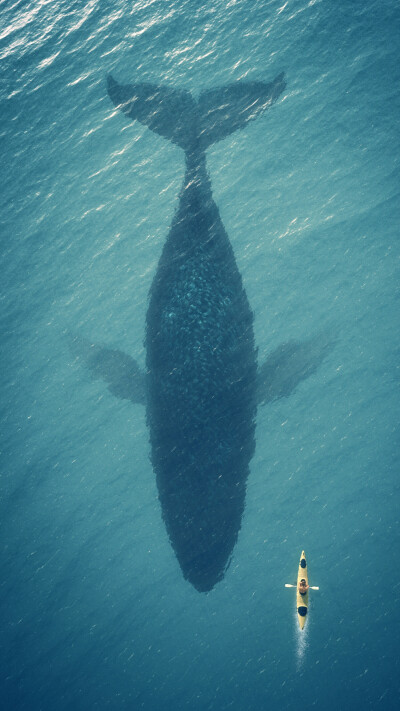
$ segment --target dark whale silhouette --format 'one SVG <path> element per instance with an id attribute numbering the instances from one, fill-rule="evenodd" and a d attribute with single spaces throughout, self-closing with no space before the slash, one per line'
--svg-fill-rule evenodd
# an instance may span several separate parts
<path id="1" fill-rule="evenodd" d="M 75 346 L 95 375 L 107 381 L 112 394 L 146 404 L 153 465 L 166 529 L 184 576 L 199 591 L 209 591 L 222 579 L 239 533 L 245 502 L 246 482 L 255 446 L 255 422 L 257 401 L 265 402 L 289 394 L 301 379 L 308 376 L 325 356 L 324 348 L 308 360 L 304 344 L 288 343 L 278 349 L 258 373 L 253 330 L 253 317 L 236 263 L 232 248 L 212 195 L 210 180 L 206 168 L 205 151 L 210 145 L 242 127 L 274 103 L 286 86 L 283 72 L 271 82 L 241 82 L 202 93 L 196 102 L 188 92 L 147 84 L 121 85 L 108 76 L 108 92 L 113 103 L 131 119 L 138 120 L 185 150 L 186 170 L 177 209 L 151 286 L 146 326 L 146 375 L 142 374 L 132 358 L 121 353 L 76 339 Z M 301 368 L 292 367 L 301 352 Z"/>
<path id="2" fill-rule="evenodd" d="M 108 76 L 108 91 L 111 99 L 129 118 L 138 120 L 185 150 L 186 170 L 177 210 L 151 288 L 146 331 L 147 409 L 152 459 L 164 521 L 172 544 L 184 575 L 199 591 L 208 591 L 221 579 L 238 535 L 244 508 L 246 481 L 254 448 L 257 367 L 252 315 L 230 243 L 212 195 L 210 181 L 206 169 L 205 150 L 256 116 L 277 98 L 285 86 L 284 77 L 282 73 L 271 83 L 245 82 L 202 93 L 197 103 L 188 92 L 146 84 L 121 86 Z"/>

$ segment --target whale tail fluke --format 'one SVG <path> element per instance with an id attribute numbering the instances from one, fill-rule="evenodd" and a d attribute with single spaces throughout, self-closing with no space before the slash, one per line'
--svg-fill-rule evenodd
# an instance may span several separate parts
<path id="1" fill-rule="evenodd" d="M 203 92 L 197 103 L 188 91 L 146 83 L 120 85 L 110 74 L 107 78 L 107 90 L 112 101 L 129 119 L 138 120 L 153 131 L 183 148 L 187 152 L 197 148 L 204 151 L 211 145 L 243 127 L 273 104 L 286 87 L 284 73 L 280 73 L 271 83 L 252 81 L 241 81 Z"/>
<path id="2" fill-rule="evenodd" d="M 107 89 L 112 102 L 130 119 L 139 121 L 157 134 L 178 145 L 186 151 L 190 149 L 192 142 L 192 134 L 195 127 L 196 104 L 189 91 L 183 90 L 176 90 L 172 88 L 146 83 L 119 85 L 110 74 L 107 78 Z"/>
<path id="3" fill-rule="evenodd" d="M 240 81 L 221 87 L 203 92 L 199 97 L 198 108 L 200 119 L 202 148 L 205 150 L 213 144 L 242 128 L 251 120 L 255 119 L 274 103 L 283 91 L 286 85 L 285 76 L 283 72 L 270 83 L 255 81 Z"/>

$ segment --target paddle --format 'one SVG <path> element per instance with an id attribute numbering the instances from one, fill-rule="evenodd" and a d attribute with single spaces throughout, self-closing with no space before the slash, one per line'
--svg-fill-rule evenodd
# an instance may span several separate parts
<path id="1" fill-rule="evenodd" d="M 287 584 L 285 584 L 285 587 L 290 588 L 297 588 L 297 585 Z M 319 587 L 317 586 L 309 586 L 309 589 L 315 590 L 319 590 Z"/>

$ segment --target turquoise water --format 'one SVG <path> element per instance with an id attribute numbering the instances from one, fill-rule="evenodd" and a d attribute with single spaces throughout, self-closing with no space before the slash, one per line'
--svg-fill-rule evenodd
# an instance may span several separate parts
<path id="1" fill-rule="evenodd" d="M 6 710 L 68 709 L 221 710 L 295 709 L 301 704 L 321 709 L 398 708 L 399 508 L 399 358 L 399 47 L 400 13 L 397 2 L 205 2 L 53 2 L 3 2 L 0 7 L 2 187 L 1 374 L 1 700 Z M 322 364 L 289 395 L 258 408 L 256 438 L 241 529 L 225 579 L 204 595 L 185 582 L 163 525 L 149 453 L 149 435 L 143 406 L 113 397 L 102 380 L 93 378 L 70 351 L 70 334 L 128 353 L 145 367 L 144 339 L 148 294 L 175 209 L 184 173 L 184 152 L 137 123 L 125 121 L 108 100 L 105 78 L 109 71 L 121 82 L 146 81 L 186 88 L 194 94 L 241 79 L 269 81 L 284 69 L 288 86 L 279 101 L 264 115 L 206 151 L 215 201 L 230 239 L 252 310 L 260 366 L 281 343 L 327 338 L 334 344 Z M 294 580 L 302 548 L 307 552 L 310 581 L 321 589 L 313 594 L 305 634 L 296 631 L 294 592 L 283 587 Z"/>

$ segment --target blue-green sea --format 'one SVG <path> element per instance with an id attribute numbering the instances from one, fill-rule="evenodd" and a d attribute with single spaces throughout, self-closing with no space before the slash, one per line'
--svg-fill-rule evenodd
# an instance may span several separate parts
<path id="1" fill-rule="evenodd" d="M 400 540 L 399 536 L 400 174 L 400 6 L 396 0 L 203 0 L 88 0 L 1 0 L 0 5 L 1 276 L 0 347 L 1 456 L 0 473 L 0 707 L 6 711 L 293 711 L 297 709 L 394 711 L 399 708 Z M 110 72 L 121 84 L 144 82 L 188 90 L 196 99 L 204 91 L 241 81 L 269 82 L 284 70 L 286 89 L 266 113 L 207 149 L 207 167 L 215 202 L 228 235 L 253 315 L 259 366 L 284 343 L 330 344 L 322 360 L 282 396 L 257 408 L 255 452 L 250 464 L 245 507 L 238 537 L 226 575 L 210 592 L 200 593 L 184 578 L 164 525 L 150 454 L 149 432 L 144 405 L 115 397 L 101 377 L 94 377 L 71 347 L 73 338 L 128 354 L 144 369 L 146 360 L 144 343 L 149 292 L 176 208 L 184 174 L 184 151 L 138 122 L 126 120 L 110 101 L 105 80 Z M 312 592 L 305 631 L 298 631 L 294 592 L 284 585 L 295 582 L 301 550 L 307 553 L 309 581 L 321 589 Z"/>

